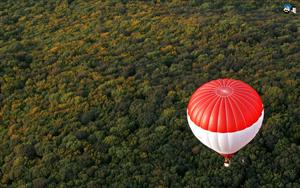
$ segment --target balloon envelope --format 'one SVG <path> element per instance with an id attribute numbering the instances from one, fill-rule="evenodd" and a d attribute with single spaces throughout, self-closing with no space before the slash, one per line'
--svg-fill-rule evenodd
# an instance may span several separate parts
<path id="1" fill-rule="evenodd" d="M 230 79 L 217 79 L 209 82 L 203 85 L 194 92 L 190 99 L 187 110 L 187 115 L 189 126 L 194 134 L 203 144 L 226 157 L 231 157 L 236 152 L 242 148 L 252 140 L 258 132 L 262 124 L 264 113 L 263 104 L 259 95 L 252 87 L 242 81 Z"/>

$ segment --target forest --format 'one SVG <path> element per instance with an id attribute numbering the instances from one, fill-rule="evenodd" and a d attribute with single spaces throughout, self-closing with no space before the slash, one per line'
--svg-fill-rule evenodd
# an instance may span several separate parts
<path id="1" fill-rule="evenodd" d="M 167 0 L 130 1 L 126 0 L 0 0 L 0 187 L 21 188 L 128 187 L 266 187 L 300 187 L 300 14 L 286 14 L 282 12 L 282 1 L 276 0 L 227 0 Z M 244 81 L 257 90 L 264 104 L 265 116 L 261 130 L 253 140 L 235 155 L 229 168 L 224 168 L 222 157 L 199 142 L 192 133 L 187 122 L 186 108 L 191 94 L 202 84 L 218 78 L 230 78 Z M 299 9 L 300 1 L 290 1 Z"/>

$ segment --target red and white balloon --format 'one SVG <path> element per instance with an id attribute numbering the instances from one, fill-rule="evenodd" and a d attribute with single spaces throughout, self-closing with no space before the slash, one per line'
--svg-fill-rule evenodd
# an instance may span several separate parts
<path id="1" fill-rule="evenodd" d="M 264 114 L 264 110 L 262 100 L 256 91 L 250 86 L 242 81 L 230 79 L 218 79 L 206 83 L 197 89 L 193 94 L 190 99 L 187 110 L 187 115 L 189 126 L 196 137 L 205 145 L 227 158 L 231 158 L 233 154 L 242 148 L 252 140 L 258 132 L 262 125 Z M 224 164 L 225 166 L 230 164 Z"/>

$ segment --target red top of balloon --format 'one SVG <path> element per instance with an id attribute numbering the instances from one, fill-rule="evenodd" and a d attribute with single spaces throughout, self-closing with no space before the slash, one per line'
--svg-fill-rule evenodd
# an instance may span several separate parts
<path id="1" fill-rule="evenodd" d="M 252 124 L 256 122 L 261 115 L 263 110 L 263 104 L 259 95 L 252 87 L 242 81 L 230 79 L 218 79 L 206 83 L 196 90 L 191 97 L 188 106 L 188 114 L 193 122 L 198 126 L 208 131 L 224 133 L 239 131 L 251 126 Z"/>

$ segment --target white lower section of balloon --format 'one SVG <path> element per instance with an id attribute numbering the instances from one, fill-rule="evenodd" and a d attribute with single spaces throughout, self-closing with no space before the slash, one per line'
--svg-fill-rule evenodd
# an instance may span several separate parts
<path id="1" fill-rule="evenodd" d="M 208 147 L 217 152 L 221 154 L 232 154 L 236 152 L 242 148 L 250 142 L 255 136 L 258 132 L 261 127 L 263 120 L 264 115 L 264 111 L 262 111 L 262 113 L 258 120 L 252 125 L 249 127 L 240 131 L 225 133 L 219 133 L 205 130 L 198 126 L 192 121 L 187 113 L 188 122 L 191 129 L 193 133 L 197 138 L 201 142 Z"/>

